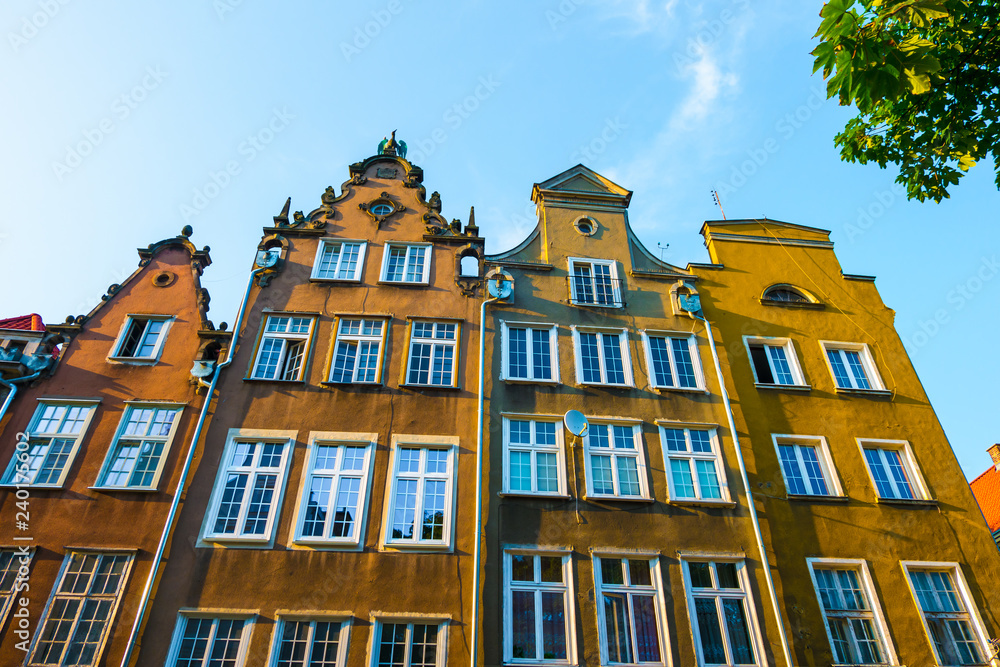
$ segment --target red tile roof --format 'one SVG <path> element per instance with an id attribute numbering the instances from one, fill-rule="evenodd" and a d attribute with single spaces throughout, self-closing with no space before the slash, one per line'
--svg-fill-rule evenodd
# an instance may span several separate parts
<path id="1" fill-rule="evenodd" d="M 45 327 L 40 315 L 36 314 L 4 319 L 0 319 L 0 329 L 19 330 L 45 332 Z"/>
<path id="2" fill-rule="evenodd" d="M 970 486 L 985 517 L 991 531 L 994 532 L 1000 529 L 1000 473 L 994 465 L 971 482 Z"/>

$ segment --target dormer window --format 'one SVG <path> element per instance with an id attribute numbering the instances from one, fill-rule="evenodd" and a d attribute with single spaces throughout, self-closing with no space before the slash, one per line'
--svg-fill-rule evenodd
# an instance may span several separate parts
<path id="1" fill-rule="evenodd" d="M 822 304 L 814 297 L 803 289 L 787 284 L 776 284 L 766 289 L 762 295 L 760 300 L 762 304 L 767 305 L 822 308 Z"/>
<path id="2" fill-rule="evenodd" d="M 130 315 L 119 336 L 110 358 L 116 361 L 135 362 L 155 362 L 158 358 L 162 349 L 171 318 L 166 316 L 150 315 Z"/>

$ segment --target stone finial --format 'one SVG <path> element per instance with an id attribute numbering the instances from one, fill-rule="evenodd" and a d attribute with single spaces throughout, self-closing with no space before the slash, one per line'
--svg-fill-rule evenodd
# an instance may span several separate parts
<path id="1" fill-rule="evenodd" d="M 190 225 L 185 225 L 181 231 L 181 235 L 186 238 L 189 238 L 193 233 L 193 227 Z"/>

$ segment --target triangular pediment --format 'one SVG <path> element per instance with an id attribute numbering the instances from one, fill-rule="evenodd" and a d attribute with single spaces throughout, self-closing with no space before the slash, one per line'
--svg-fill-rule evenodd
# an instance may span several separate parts
<path id="1" fill-rule="evenodd" d="M 618 185 L 612 181 L 583 165 L 579 164 L 561 173 L 534 186 L 532 198 L 537 201 L 538 196 L 553 195 L 557 198 L 566 198 L 581 197 L 602 200 L 606 203 L 614 202 L 627 208 L 632 192 Z"/>

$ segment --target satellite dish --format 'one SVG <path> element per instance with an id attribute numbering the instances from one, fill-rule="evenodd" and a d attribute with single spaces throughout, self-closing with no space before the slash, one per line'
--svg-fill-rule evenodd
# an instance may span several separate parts
<path id="1" fill-rule="evenodd" d="M 274 266 L 280 257 L 280 249 L 272 249 L 268 250 L 262 250 L 257 253 L 256 262 L 256 266 L 263 268 L 270 268 Z"/>
<path id="2" fill-rule="evenodd" d="M 209 377 L 214 372 L 215 362 L 211 361 L 196 360 L 191 371 L 191 376 L 198 378 L 202 378 Z"/>
<path id="3" fill-rule="evenodd" d="M 574 435 L 580 437 L 585 436 L 589 428 L 589 424 L 587 418 L 579 411 L 575 410 L 571 410 L 565 413 L 564 418 L 565 427 Z"/>
<path id="4" fill-rule="evenodd" d="M 493 275 L 487 282 L 487 288 L 491 297 L 502 299 L 506 299 L 512 294 L 513 288 L 513 277 L 505 272 L 501 272 Z"/>

